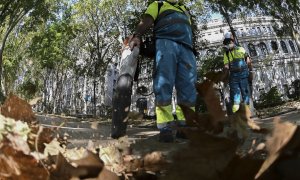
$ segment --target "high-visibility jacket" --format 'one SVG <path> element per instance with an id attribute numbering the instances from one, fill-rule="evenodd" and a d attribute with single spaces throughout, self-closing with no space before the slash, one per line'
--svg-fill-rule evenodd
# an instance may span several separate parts
<path id="1" fill-rule="evenodd" d="M 229 64 L 230 76 L 230 78 L 246 78 L 249 76 L 249 72 L 247 64 L 245 60 L 246 54 L 246 52 L 244 48 L 240 46 L 237 46 L 232 50 L 224 53 L 224 65 Z"/>
<path id="2" fill-rule="evenodd" d="M 177 4 L 173 5 L 165 1 L 164 1 L 162 6 L 161 6 L 159 10 L 159 3 L 158 1 L 154 1 L 154 2 L 150 4 L 145 13 L 149 15 L 154 19 L 155 23 L 154 30 L 156 40 L 157 39 L 167 39 L 171 40 L 187 45 L 187 46 L 192 48 L 192 31 L 190 17 L 188 12 L 184 6 L 182 5 Z"/>

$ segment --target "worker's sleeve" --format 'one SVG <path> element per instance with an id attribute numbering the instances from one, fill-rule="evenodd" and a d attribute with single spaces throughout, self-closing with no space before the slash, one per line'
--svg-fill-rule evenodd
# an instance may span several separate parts
<path id="1" fill-rule="evenodd" d="M 225 66 L 225 64 L 228 64 L 229 60 L 228 61 L 228 57 L 226 53 L 224 53 L 223 57 L 224 57 L 223 61 Z"/>
<path id="2" fill-rule="evenodd" d="M 184 5 L 180 6 L 180 9 L 184 11 L 184 12 L 189 18 L 189 23 L 192 24 L 191 20 L 191 16 L 190 13 Z"/>
<path id="3" fill-rule="evenodd" d="M 159 2 L 155 1 L 149 5 L 145 13 L 145 15 L 149 15 L 154 19 L 152 20 L 156 20 L 156 19 L 158 15 L 158 3 Z"/>

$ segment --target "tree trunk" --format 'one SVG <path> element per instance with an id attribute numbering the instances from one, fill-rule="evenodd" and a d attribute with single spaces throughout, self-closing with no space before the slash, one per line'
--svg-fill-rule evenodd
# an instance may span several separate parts
<path id="1" fill-rule="evenodd" d="M 78 87 L 77 89 L 78 83 L 78 78 L 77 76 L 74 78 L 74 82 L 71 84 L 73 85 L 71 97 L 71 109 L 73 110 L 71 110 L 73 114 L 76 114 L 77 112 L 77 95 Z"/>
<path id="2" fill-rule="evenodd" d="M 88 79 L 87 81 L 87 75 L 84 76 L 84 81 L 83 94 L 82 92 L 83 96 L 81 97 L 84 103 L 83 104 L 83 113 L 82 111 L 83 114 L 87 114 L 87 101 L 85 100 L 86 94 L 87 96 L 86 91 L 87 83 Z"/>
<path id="3" fill-rule="evenodd" d="M 95 118 L 96 116 L 96 86 L 97 82 L 96 81 L 96 77 L 94 77 L 93 87 L 94 85 L 93 90 L 93 114 Z"/>

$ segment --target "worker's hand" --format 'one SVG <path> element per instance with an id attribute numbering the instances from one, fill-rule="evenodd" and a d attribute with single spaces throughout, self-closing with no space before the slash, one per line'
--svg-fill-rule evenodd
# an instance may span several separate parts
<path id="1" fill-rule="evenodd" d="M 140 48 L 141 41 L 140 37 L 134 35 L 130 35 L 132 36 L 129 36 L 129 46 L 131 50 L 135 49 L 133 48 L 136 47 Z"/>

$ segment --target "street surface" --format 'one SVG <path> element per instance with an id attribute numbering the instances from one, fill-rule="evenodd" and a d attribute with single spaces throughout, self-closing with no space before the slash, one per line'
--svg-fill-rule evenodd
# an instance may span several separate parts
<path id="1" fill-rule="evenodd" d="M 105 144 L 114 140 L 110 138 L 110 125 L 108 122 L 104 123 L 99 122 L 95 119 L 84 119 L 76 118 L 62 117 L 47 115 L 37 115 L 37 119 L 43 126 L 48 127 L 52 127 L 57 128 L 57 133 L 62 137 L 67 137 L 70 144 L 67 146 L 71 148 L 76 147 L 85 147 L 90 140 L 96 145 L 101 144 Z M 145 139 L 150 139 L 151 142 L 157 141 L 156 135 L 158 134 L 158 130 L 154 126 L 153 122 L 151 126 L 150 124 L 147 128 L 143 128 L 136 126 L 128 126 L 127 134 L 130 141 L 139 141 Z M 287 121 L 295 123 L 299 125 L 300 123 L 300 111 L 295 110 L 291 112 L 279 115 L 279 116 L 283 121 Z M 255 121 L 262 127 L 271 128 L 274 117 L 262 119 L 255 118 Z"/>

